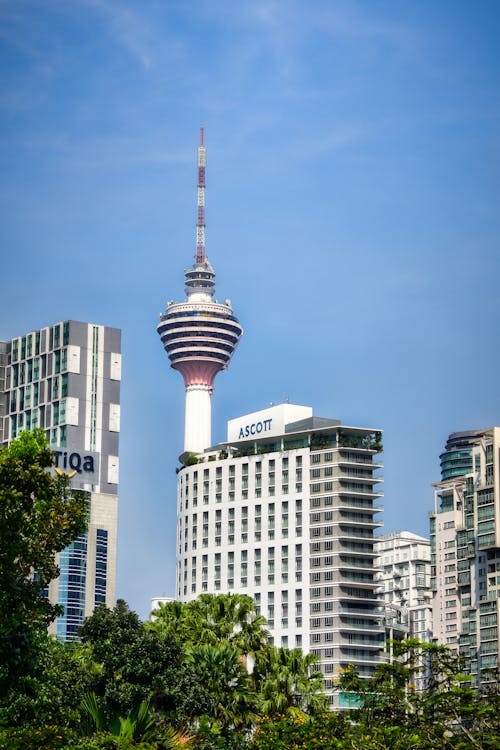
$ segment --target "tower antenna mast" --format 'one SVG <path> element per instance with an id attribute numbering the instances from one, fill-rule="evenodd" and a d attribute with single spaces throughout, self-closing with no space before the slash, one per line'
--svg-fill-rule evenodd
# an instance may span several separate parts
<path id="1" fill-rule="evenodd" d="M 206 150 L 204 144 L 204 128 L 200 128 L 200 144 L 198 148 L 198 178 L 197 201 L 196 249 L 195 265 L 200 265 L 204 264 L 206 260 L 205 245 L 205 179 L 206 157 Z"/>

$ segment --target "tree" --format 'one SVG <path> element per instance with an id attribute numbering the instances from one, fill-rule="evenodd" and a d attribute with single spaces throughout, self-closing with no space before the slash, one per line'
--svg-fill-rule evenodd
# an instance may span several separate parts
<path id="1" fill-rule="evenodd" d="M 46 638 L 39 648 L 36 669 L 33 674 L 22 676 L 5 697 L 1 715 L 2 723 L 13 726 L 26 726 L 39 727 L 46 725 L 77 728 L 81 721 L 80 703 L 83 695 L 91 689 L 95 666 L 82 657 L 82 645 L 77 643 L 64 643 L 52 638 Z"/>
<path id="2" fill-rule="evenodd" d="M 353 666 L 345 670 L 339 679 L 339 689 L 359 696 L 359 707 L 350 713 L 355 725 L 352 742 L 352 749 L 368 750 L 389 747 L 395 750 L 427 750 L 431 748 L 435 750 L 491 750 L 500 746 L 500 704 L 498 691 L 491 691 L 488 695 L 479 692 L 467 684 L 467 679 L 461 672 L 461 658 L 448 648 L 411 639 L 394 643 L 395 661 L 391 664 L 381 664 L 371 679 L 361 679 Z M 422 692 L 414 692 L 414 678 L 419 671 L 426 676 L 426 689 Z"/>
<path id="3" fill-rule="evenodd" d="M 143 701 L 151 699 L 154 707 L 168 713 L 174 712 L 182 690 L 179 675 L 181 667 L 180 648 L 175 640 L 167 640 L 147 630 L 135 612 L 131 611 L 123 600 L 119 600 L 112 610 L 100 605 L 84 623 L 79 633 L 84 646 L 89 646 L 92 660 L 99 665 L 98 673 L 94 676 L 92 688 L 100 699 L 101 707 L 108 717 L 115 714 L 125 716 Z"/>
<path id="4" fill-rule="evenodd" d="M 271 648 L 257 657 L 254 672 L 254 679 L 262 700 L 262 710 L 265 715 L 273 715 L 284 714 L 293 709 L 300 709 L 312 714 L 325 711 L 327 707 L 327 700 L 323 690 L 323 675 L 313 668 L 319 659 L 313 654 L 304 654 L 301 649 L 290 650 L 283 647 L 278 648 Z"/>
<path id="5" fill-rule="evenodd" d="M 270 635 L 265 626 L 266 622 L 264 618 L 256 613 L 255 604 L 252 598 L 248 595 L 227 593 L 218 595 L 203 594 L 197 599 L 185 604 L 176 601 L 166 603 L 154 612 L 154 621 L 147 627 L 164 637 L 174 637 L 186 646 L 191 644 L 216 646 L 227 642 L 237 648 L 242 657 L 253 656 L 268 647 Z"/>
<path id="6" fill-rule="evenodd" d="M 329 712 L 313 716 L 305 714 L 290 714 L 273 718 L 265 717 L 258 722 L 257 726 L 250 745 L 250 750 L 304 750 L 304 748 L 314 748 L 314 750 L 347 750 L 351 748 L 348 739 L 350 732 L 350 725 L 341 713 Z"/>
<path id="7" fill-rule="evenodd" d="M 145 699 L 136 707 L 132 708 L 126 717 L 115 715 L 108 717 L 101 708 L 95 693 L 90 693 L 84 697 L 82 705 L 93 729 L 100 734 L 103 740 L 108 736 L 114 737 L 122 745 L 132 746 L 148 744 L 152 748 L 164 750 L 187 750 L 191 746 L 192 738 L 168 726 L 162 721 L 157 719 L 150 710 L 149 702 Z"/>
<path id="8" fill-rule="evenodd" d="M 186 665 L 189 669 L 190 681 L 197 686 L 196 704 L 192 715 L 205 715 L 214 723 L 231 731 L 243 731 L 250 728 L 257 718 L 258 700 L 246 669 L 242 666 L 238 650 L 232 645 L 226 643 L 218 646 L 205 645 L 193 646 L 188 649 L 186 656 Z"/>
<path id="9" fill-rule="evenodd" d="M 49 470 L 53 463 L 53 457 L 43 430 L 22 433 L 9 447 L 0 450 L 0 612 L 0 698 L 21 677 L 34 669 L 37 646 L 46 635 L 46 628 L 63 609 L 51 604 L 43 593 L 52 579 L 58 577 L 59 571 L 55 561 L 56 555 L 86 529 L 87 513 L 85 496 L 81 493 L 71 493 L 68 478 L 50 474 Z"/>

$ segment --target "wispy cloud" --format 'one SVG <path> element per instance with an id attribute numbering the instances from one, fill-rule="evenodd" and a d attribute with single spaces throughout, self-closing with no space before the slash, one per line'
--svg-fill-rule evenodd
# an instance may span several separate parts
<path id="1" fill-rule="evenodd" d="M 32 134 L 17 141 L 16 147 L 29 152 L 44 153 L 49 156 L 54 166 L 63 165 L 65 169 L 88 170 L 99 170 L 117 167 L 124 169 L 131 167 L 156 165 L 156 166 L 188 163 L 192 162 L 192 148 L 166 148 L 159 138 L 156 142 L 146 141 L 140 136 L 120 136 L 86 137 L 84 141 L 77 141 L 61 131 L 48 134 Z"/>
<path id="2" fill-rule="evenodd" d="M 154 24 L 154 17 L 150 12 L 142 14 L 136 8 L 119 0 L 80 0 L 82 5 L 92 8 L 103 16 L 107 21 L 113 37 L 117 43 L 124 47 L 139 63 L 146 71 L 152 68 L 157 64 L 161 50 L 167 49 L 171 52 L 180 49 L 179 38 L 165 38 L 169 31 L 162 27 L 162 40 L 157 39 Z"/>

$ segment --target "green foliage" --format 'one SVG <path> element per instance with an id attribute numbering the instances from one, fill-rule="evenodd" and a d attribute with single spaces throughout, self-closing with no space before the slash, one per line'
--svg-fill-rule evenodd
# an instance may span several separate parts
<path id="1" fill-rule="evenodd" d="M 36 667 L 33 674 L 22 677 L 6 694 L 0 712 L 3 724 L 17 725 L 21 724 L 30 726 L 55 725 L 63 727 L 77 727 L 81 719 L 80 703 L 82 695 L 89 690 L 92 683 L 94 667 L 83 658 L 84 647 L 75 643 L 62 643 L 52 638 L 46 638 L 39 651 Z"/>
<path id="2" fill-rule="evenodd" d="M 246 733 L 237 732 L 232 728 L 224 726 L 212 721 L 206 716 L 202 716 L 197 720 L 196 733 L 193 746 L 194 750 L 248 750 L 250 746 L 248 737 Z"/>
<path id="3" fill-rule="evenodd" d="M 190 466 L 198 464 L 200 460 L 196 454 L 192 453 L 186 453 L 182 458 L 182 462 L 184 466 Z"/>
<path id="4" fill-rule="evenodd" d="M 350 726 L 342 714 L 326 713 L 311 717 L 302 712 L 296 712 L 287 716 L 278 716 L 274 719 L 265 717 L 259 721 L 250 746 L 250 750 L 303 750 L 308 747 L 317 750 L 335 750 L 349 747 L 347 740 L 350 730 Z"/>
<path id="5" fill-rule="evenodd" d="M 169 602 L 154 612 L 154 621 L 148 626 L 151 631 L 164 638 L 177 640 L 182 643 L 184 662 L 179 678 L 183 686 L 179 719 L 190 723 L 196 733 L 196 747 L 205 750 L 224 748 L 236 749 L 235 741 L 242 747 L 246 746 L 246 732 L 254 724 L 258 714 L 260 700 L 245 666 L 249 655 L 255 656 L 269 649 L 269 634 L 265 626 L 265 619 L 256 614 L 254 600 L 242 594 L 225 594 L 221 595 L 203 595 L 190 603 Z"/>
<path id="6" fill-rule="evenodd" d="M 0 750 L 138 750 L 309 750 L 496 750 L 500 745 L 500 694 L 497 681 L 487 693 L 478 694 L 462 677 L 460 659 L 446 648 L 413 640 L 393 643 L 394 664 L 380 664 L 371 679 L 361 678 L 354 668 L 345 669 L 339 678 L 338 690 L 352 697 L 352 709 L 342 713 L 328 713 L 322 687 L 322 676 L 316 669 L 316 657 L 268 644 L 267 634 L 250 598 L 239 595 L 205 596 L 189 604 L 171 603 L 160 608 L 156 622 L 145 624 L 120 600 L 112 611 L 100 606 L 84 624 L 81 644 L 62 644 L 47 638 L 38 651 L 37 669 L 21 678 L 6 694 L 0 721 Z M 413 690 L 417 676 L 425 676 L 426 688 L 421 694 Z M 249 653 L 255 663 L 250 675 L 246 666 Z"/>
<path id="7" fill-rule="evenodd" d="M 381 665 L 370 680 L 362 680 L 353 667 L 341 674 L 339 690 L 355 693 L 360 699 L 360 708 L 350 713 L 357 726 L 352 747 L 367 750 L 382 748 L 425 750 L 468 750 L 473 747 L 479 750 L 491 750 L 500 746 L 500 703 L 498 689 L 487 695 L 479 693 L 466 684 L 461 671 L 461 659 L 447 648 L 433 644 L 420 643 L 414 639 L 394 643 L 395 663 Z M 423 692 L 416 692 L 413 688 L 417 674 L 425 676 L 426 688 Z"/>
<path id="8" fill-rule="evenodd" d="M 92 690 L 102 699 L 101 704 L 107 717 L 116 714 L 125 715 L 137 705 L 153 696 L 153 706 L 167 712 L 174 711 L 179 690 L 180 650 L 175 640 L 162 638 L 146 628 L 135 613 L 131 611 L 123 600 L 118 601 L 113 611 L 102 605 L 96 609 L 91 617 L 86 620 L 80 631 L 82 643 L 90 647 L 93 661 L 101 666 L 92 679 Z"/>
<path id="9" fill-rule="evenodd" d="M 107 716 L 101 707 L 95 693 L 90 693 L 83 697 L 82 705 L 95 731 L 104 738 L 108 735 L 116 740 L 118 747 L 132 747 L 147 745 L 164 750 L 175 750 L 188 747 L 190 743 L 188 738 L 167 725 L 162 721 L 158 721 L 151 712 L 149 702 L 144 700 L 137 706 L 133 707 L 125 717 L 118 715 Z"/>
<path id="10" fill-rule="evenodd" d="M 73 747 L 77 740 L 73 732 L 64 728 L 52 725 L 40 725 L 39 727 L 25 726 L 0 729 L 0 750 L 66 750 L 66 748 Z"/>
<path id="11" fill-rule="evenodd" d="M 226 643 L 219 646 L 204 645 L 192 646 L 188 649 L 186 656 L 186 665 L 191 683 L 197 686 L 195 704 L 190 707 L 191 718 L 202 715 L 218 727 L 225 727 L 229 730 L 247 731 L 257 719 L 258 698 L 250 683 L 249 675 L 241 663 L 239 651 L 232 645 Z"/>
<path id="12" fill-rule="evenodd" d="M 84 496 L 70 493 L 68 478 L 51 475 L 48 470 L 53 465 L 53 457 L 43 430 L 22 433 L 19 438 L 0 451 L 0 610 L 2 614 L 0 621 L 0 698 L 18 679 L 34 670 L 38 646 L 44 640 L 47 626 L 59 612 L 59 608 L 51 604 L 41 593 L 59 573 L 55 560 L 56 553 L 68 546 L 86 528 L 87 510 Z"/>
<path id="13" fill-rule="evenodd" d="M 254 672 L 254 679 L 262 701 L 262 713 L 273 716 L 283 714 L 295 709 L 302 709 L 311 714 L 324 712 L 327 707 L 326 698 L 323 691 L 323 675 L 314 668 L 319 659 L 312 654 L 304 654 L 301 649 L 290 650 L 282 647 L 278 648 L 271 647 L 266 651 L 259 654 L 256 661 Z"/>
<path id="14" fill-rule="evenodd" d="M 203 594 L 197 599 L 185 604 L 176 601 L 163 604 L 154 613 L 154 621 L 147 626 L 150 630 L 166 638 L 174 638 L 186 647 L 193 644 L 204 645 L 220 645 L 228 643 L 236 647 L 242 656 L 255 655 L 268 647 L 270 635 L 265 626 L 266 622 L 264 618 L 256 614 L 254 599 L 246 595 L 229 593 L 217 595 Z"/>

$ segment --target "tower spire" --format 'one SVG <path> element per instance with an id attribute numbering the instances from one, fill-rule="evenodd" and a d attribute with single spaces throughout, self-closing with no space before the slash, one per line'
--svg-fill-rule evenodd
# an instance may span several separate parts
<path id="1" fill-rule="evenodd" d="M 200 144 L 198 148 L 198 179 L 197 202 L 196 248 L 195 263 L 196 266 L 204 264 L 206 260 L 205 245 L 205 178 L 206 156 L 206 150 L 204 144 L 204 127 L 200 128 Z"/>
<path id="2" fill-rule="evenodd" d="M 227 368 L 243 330 L 234 314 L 229 300 L 222 304 L 213 299 L 215 288 L 215 273 L 205 254 L 205 226 L 204 207 L 205 171 L 206 159 L 203 128 L 201 128 L 198 152 L 198 214 L 196 232 L 196 253 L 194 266 L 185 270 L 185 290 L 188 298 L 182 303 L 169 302 L 165 312 L 160 314 L 160 322 L 157 329 L 172 366 L 182 374 L 186 389 L 184 450 L 190 452 L 201 452 L 211 445 L 211 396 L 215 377 L 219 371 Z"/>

